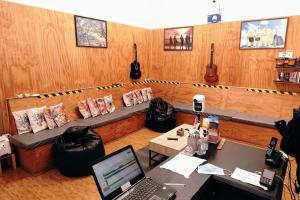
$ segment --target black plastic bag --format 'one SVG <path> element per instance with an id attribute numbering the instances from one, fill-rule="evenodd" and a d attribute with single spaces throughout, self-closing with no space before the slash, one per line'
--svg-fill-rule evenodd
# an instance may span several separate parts
<path id="1" fill-rule="evenodd" d="M 172 129 L 176 126 L 176 114 L 173 106 L 161 98 L 154 98 L 150 103 L 149 109 L 147 113 L 146 120 L 146 127 L 147 127 L 155 131 L 162 132 L 166 132 Z"/>

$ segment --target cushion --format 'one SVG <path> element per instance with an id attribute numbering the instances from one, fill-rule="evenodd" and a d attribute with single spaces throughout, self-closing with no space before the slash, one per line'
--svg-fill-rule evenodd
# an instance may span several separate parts
<path id="1" fill-rule="evenodd" d="M 108 112 L 104 98 L 99 98 L 97 99 L 96 99 L 99 109 L 100 109 L 100 113 L 103 115 L 107 114 Z"/>
<path id="2" fill-rule="evenodd" d="M 137 105 L 138 104 L 137 97 L 136 93 L 133 91 L 132 90 L 133 100 L 133 105 Z"/>
<path id="3" fill-rule="evenodd" d="M 86 100 L 91 114 L 93 117 L 100 115 L 100 111 L 97 103 L 95 99 L 89 98 Z"/>
<path id="4" fill-rule="evenodd" d="M 130 92 L 126 93 L 123 94 L 123 100 L 126 106 L 126 107 L 134 105 L 133 98 L 133 94 L 130 90 Z"/>
<path id="5" fill-rule="evenodd" d="M 148 99 L 149 101 L 153 99 L 153 93 L 151 88 L 149 88 L 151 87 L 147 88 L 147 93 Z"/>
<path id="6" fill-rule="evenodd" d="M 36 133 L 40 131 L 48 128 L 47 123 L 45 119 L 43 114 L 46 107 L 44 105 L 44 107 L 28 109 L 26 112 L 27 115 L 32 129 L 34 133 Z"/>
<path id="7" fill-rule="evenodd" d="M 137 104 L 139 104 L 143 103 L 143 99 L 142 95 L 141 90 L 138 89 L 136 90 L 131 91 L 134 92 L 137 98 Z"/>
<path id="8" fill-rule="evenodd" d="M 85 100 L 78 102 L 78 105 L 79 111 L 83 117 L 84 118 L 86 119 L 87 118 L 91 117 L 91 113 L 88 105 L 86 100 Z"/>
<path id="9" fill-rule="evenodd" d="M 60 127 L 68 123 L 69 121 L 67 117 L 67 115 L 62 102 L 61 104 L 60 102 L 60 104 L 53 106 L 50 107 L 53 118 L 58 127 Z"/>
<path id="10" fill-rule="evenodd" d="M 147 88 L 143 88 L 142 90 L 141 88 L 141 91 L 143 99 L 144 102 L 148 101 L 148 94 L 147 93 L 148 89 Z"/>
<path id="11" fill-rule="evenodd" d="M 104 99 L 106 107 L 108 111 L 109 113 L 110 111 L 110 113 L 115 111 L 116 108 L 115 107 L 113 103 L 112 95 L 107 95 L 109 96 L 105 96 Z"/>
<path id="12" fill-rule="evenodd" d="M 26 115 L 26 110 L 22 110 L 20 111 L 12 112 L 13 115 L 15 120 L 16 128 L 17 128 L 18 134 L 22 134 L 27 133 L 32 131 L 27 114 Z"/>
<path id="13" fill-rule="evenodd" d="M 47 125 L 49 129 L 53 129 L 53 128 L 57 127 L 57 125 L 54 120 L 52 116 L 50 108 L 45 108 L 43 114 L 45 119 L 47 123 Z"/>

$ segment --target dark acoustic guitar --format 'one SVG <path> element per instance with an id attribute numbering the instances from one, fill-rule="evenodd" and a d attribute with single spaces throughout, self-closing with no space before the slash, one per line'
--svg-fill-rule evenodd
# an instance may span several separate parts
<path id="1" fill-rule="evenodd" d="M 133 79 L 139 79 L 141 77 L 140 64 L 137 59 L 137 46 L 138 45 L 134 44 L 135 55 L 135 59 L 131 64 L 130 78 Z"/>
<path id="2" fill-rule="evenodd" d="M 218 81 L 217 69 L 217 65 L 213 64 L 213 57 L 214 47 L 214 43 L 212 43 L 211 46 L 211 51 L 210 64 L 208 64 L 206 68 L 206 72 L 204 77 L 207 82 L 210 83 L 214 83 Z"/>

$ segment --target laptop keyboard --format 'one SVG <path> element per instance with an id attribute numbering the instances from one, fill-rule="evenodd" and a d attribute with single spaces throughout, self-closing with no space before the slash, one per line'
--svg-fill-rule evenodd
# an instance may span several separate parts
<path id="1" fill-rule="evenodd" d="M 156 182 L 149 179 L 145 179 L 142 181 L 133 188 L 135 188 L 133 192 L 132 192 L 124 198 L 121 200 L 144 200 L 152 196 L 158 189 L 162 187 L 162 185 Z"/>

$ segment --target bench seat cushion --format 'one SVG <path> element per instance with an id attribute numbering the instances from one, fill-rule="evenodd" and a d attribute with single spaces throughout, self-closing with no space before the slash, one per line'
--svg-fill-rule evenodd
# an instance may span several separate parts
<path id="1" fill-rule="evenodd" d="M 19 135 L 14 135 L 9 137 L 10 142 L 12 144 L 25 149 L 32 149 L 46 144 L 53 143 L 57 137 L 63 134 L 67 128 L 74 126 L 88 126 L 94 128 L 124 119 L 134 115 L 136 115 L 147 111 L 149 107 L 149 101 L 144 103 L 140 104 L 130 107 L 124 107 L 116 110 L 115 112 L 101 116 L 99 116 L 92 118 L 84 119 L 80 119 L 72 121 L 61 127 L 57 128 L 44 130 L 34 134 L 32 133 L 27 133 Z"/>
<path id="2" fill-rule="evenodd" d="M 205 107 L 205 108 L 204 116 L 211 115 L 215 115 L 220 117 L 220 119 L 229 120 L 259 126 L 270 128 L 275 128 L 275 121 L 277 121 L 281 119 L 269 117 L 256 115 L 252 114 L 236 112 L 234 111 L 224 110 L 212 108 Z M 173 104 L 176 110 L 182 112 L 190 114 L 194 114 L 192 104 L 175 104 L 177 103 Z"/>

